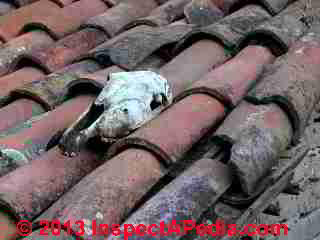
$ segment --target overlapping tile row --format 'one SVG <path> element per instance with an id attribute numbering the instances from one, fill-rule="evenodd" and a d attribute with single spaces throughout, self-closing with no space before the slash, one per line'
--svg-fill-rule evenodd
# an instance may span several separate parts
<path id="1" fill-rule="evenodd" d="M 36 80 L 31 78 L 29 80 L 34 82 L 21 88 L 18 88 L 12 92 L 9 93 L 15 97 L 9 96 L 4 96 L 4 100 L 13 99 L 17 97 L 21 98 L 24 96 L 35 100 L 34 106 L 38 106 L 37 102 L 40 103 L 48 110 L 55 108 L 57 105 L 61 104 L 62 95 L 67 94 L 66 90 L 68 90 L 70 84 L 75 85 L 74 83 L 77 77 L 68 75 L 61 74 L 57 75 L 49 75 L 49 77 L 43 78 L 38 81 L 33 81 Z M 25 100 L 21 100 L 17 100 L 12 104 L 7 107 L 10 112 L 15 112 L 12 110 L 18 110 L 21 106 L 25 104 Z M 24 72 L 28 68 L 23 68 L 19 71 Z M 16 119 L 18 121 L 12 123 L 17 123 L 22 119 Z M 44 143 L 48 141 L 48 139 L 46 136 Z M 28 114 L 24 117 L 31 117 Z M 19 106 L 19 101 L 22 103 Z M 93 83 L 94 86 L 98 84 Z M 73 34 L 70 38 L 72 39 Z M 32 157 L 29 158 L 31 161 Z M 27 102 L 30 104 L 30 101 Z M 41 51 L 38 52 L 42 53 Z"/>
<path id="2" fill-rule="evenodd" d="M 86 108 L 92 99 L 93 98 L 82 98 L 81 97 L 72 99 L 71 101 L 52 111 L 33 118 L 29 121 L 25 122 L 24 121 L 32 116 L 36 116 L 45 111 L 50 107 L 41 102 L 41 100 L 33 101 L 29 99 L 22 98 L 12 103 L 1 109 L 1 112 L 6 116 L 1 123 L 1 139 L 2 143 L 1 147 L 1 151 L 7 151 L 4 149 L 9 149 L 22 157 L 28 162 L 44 154 L 53 137 L 71 124 Z M 99 66 L 85 62 L 79 62 L 62 70 L 65 72 L 48 75 L 45 79 L 58 85 L 60 81 L 67 81 L 71 82 L 78 79 L 80 74 L 93 72 L 99 70 Z M 6 156 L 6 158 L 11 160 L 6 164 L 2 164 L 0 171 L 0 175 L 7 173 L 7 164 L 14 164 L 16 160 L 15 155 Z M 13 93 L 12 98 L 14 94 L 19 95 L 28 95 L 28 92 L 21 92 Z M 92 92 L 88 91 L 83 94 L 92 94 Z M 5 130 L 5 127 L 10 124 L 10 128 Z M 21 106 L 24 110 L 21 115 Z M 60 104 L 63 103 L 59 98 Z M 13 170 L 15 168 L 12 167 L 9 169 Z"/>
<path id="3" fill-rule="evenodd" d="M 17 9 L 3 16 L 2 17 L 0 25 L 0 36 L 1 40 L 5 42 L 10 40 L 17 36 L 25 24 L 26 24 L 30 21 L 36 21 L 51 15 L 57 14 L 61 9 L 57 4 L 51 1 L 47 0 L 41 0 Z"/>
<path id="4" fill-rule="evenodd" d="M 62 58 L 61 54 L 70 55 L 64 63 L 66 64 L 82 53 L 86 51 L 107 39 L 102 33 L 87 30 L 77 33 L 59 41 L 53 45 L 53 41 L 73 32 L 86 20 L 91 17 L 103 12 L 107 10 L 107 6 L 99 0 L 94 2 L 86 2 L 81 0 L 63 8 L 56 12 L 51 12 L 46 14 L 44 19 L 36 21 L 30 20 L 25 26 L 29 31 L 13 39 L 3 46 L 1 50 L 1 57 L 5 59 L 0 66 L 1 70 L 0 75 L 4 75 L 13 71 L 19 68 L 19 62 L 23 61 L 38 64 L 48 73 L 52 72 L 51 66 L 61 58 L 60 62 L 56 63 L 56 67 L 62 67 L 63 58 Z M 52 62 L 47 67 L 46 52 L 53 55 Z M 74 43 L 78 40 L 78 45 L 76 49 L 70 50 L 76 45 L 69 45 Z M 90 5 L 91 7 L 87 9 L 86 5 Z M 32 8 L 31 12 L 37 11 Z M 79 44 L 82 40 L 83 44 Z M 37 36 L 41 34 L 44 36 Z M 48 25 L 45 24 L 49 21 Z"/>
<path id="5" fill-rule="evenodd" d="M 126 149 L 116 156 L 109 160 L 95 171 L 86 177 L 77 185 L 53 205 L 40 219 L 49 218 L 49 219 L 58 217 L 62 221 L 69 219 L 94 219 L 98 211 L 104 216 L 100 223 L 118 223 L 126 216 L 137 201 L 166 171 L 165 167 L 181 158 L 186 151 L 204 134 L 209 130 L 214 123 L 218 123 L 226 113 L 226 110 L 222 104 L 210 96 L 198 94 L 182 100 L 171 107 L 164 112 L 156 119 L 146 126 L 138 130 L 131 136 L 117 144 L 119 148 L 122 144 Z M 249 64 L 252 68 L 259 70 L 260 66 L 270 62 L 273 58 L 271 53 L 260 48 L 251 47 L 242 54 L 243 61 L 248 55 L 255 56 Z M 83 202 L 95 202 L 89 206 L 84 206 Z M 257 72 L 253 71 L 251 79 L 256 77 Z M 162 125 L 167 125 L 166 130 L 158 127 Z M 220 67 L 225 68 L 226 63 Z M 180 118 L 186 119 L 180 122 Z M 114 208 L 108 208 L 111 204 Z M 171 137 L 168 140 L 169 132 Z M 259 52 L 259 56 L 254 55 Z"/>
<path id="6" fill-rule="evenodd" d="M 213 65 L 215 63 L 210 63 L 210 61 L 213 61 L 222 62 L 221 60 L 225 59 L 226 57 L 222 48 L 217 48 L 215 43 L 210 43 L 210 42 L 203 45 L 203 46 L 206 50 L 208 46 L 213 46 L 213 48 L 212 53 L 217 52 L 215 53 L 219 53 L 220 59 L 215 59 L 218 57 L 213 54 L 207 55 L 208 57 L 207 62 L 205 66 L 207 67 L 203 68 L 203 65 L 199 64 L 198 67 L 202 71 L 207 71 L 211 68 L 209 66 Z M 182 69 L 184 68 L 184 65 L 180 62 L 176 60 L 175 60 L 170 63 L 176 66 L 175 70 L 178 67 Z M 189 62 L 191 62 L 191 59 L 195 56 L 192 54 L 184 53 L 184 55 L 180 56 L 180 61 L 182 61 L 183 62 L 186 56 L 189 56 Z M 35 202 L 33 202 L 33 205 L 38 205 L 39 203 L 39 199 L 34 198 Z M 36 170 L 37 166 L 38 165 L 34 165 L 29 171 L 32 169 Z M 40 213 L 41 212 L 33 212 L 33 217 Z M 196 51 L 197 54 L 203 54 L 203 51 Z M 196 78 L 198 74 L 202 74 L 198 72 L 200 71 L 195 71 L 196 75 L 195 76 Z M 65 158 L 66 161 L 69 161 L 74 159 Z M 52 165 L 51 167 L 49 163 L 48 165 L 48 169 L 52 169 Z M 188 51 L 192 51 L 194 53 L 195 53 L 194 49 L 189 48 L 191 49 Z M 33 178 L 33 176 L 30 171 L 30 177 Z M 105 81 L 106 79 L 104 78 L 99 78 Z M 180 74 L 181 70 L 176 72 Z M 15 170 L 12 174 L 13 174 L 17 173 L 16 172 Z M 59 151 L 56 147 L 55 151 Z M 31 194 L 32 192 L 32 188 L 30 188 Z M 47 154 L 46 153 L 43 157 L 47 156 Z M 49 160 L 54 162 L 54 159 Z M 43 210 L 47 207 L 49 206 L 45 206 Z M 94 80 L 92 77 L 91 81 Z M 45 197 L 43 200 L 47 199 Z M 82 155 L 82 153 L 79 154 Z M 50 181 L 50 179 L 47 180 Z M 35 182 L 37 182 L 36 179 Z"/>
<path id="7" fill-rule="evenodd" d="M 18 114 L 22 106 L 26 107 L 26 112 L 17 116 L 11 124 L 4 120 L 0 130 L 4 130 L 29 118 L 35 113 L 27 109 L 36 108 L 35 114 L 50 110 L 47 114 L 3 132 L 0 142 L 2 146 L 2 160 L 9 162 L 0 170 L 0 174 L 8 174 L 0 180 L 1 202 L 19 219 L 33 220 L 58 218 L 62 221 L 81 219 L 95 219 L 99 212 L 99 223 L 115 224 L 123 222 L 137 202 L 168 171 L 168 167 L 179 160 L 207 133 L 218 126 L 231 110 L 235 108 L 219 128 L 214 139 L 221 139 L 231 147 L 231 158 L 227 164 L 207 159 L 201 159 L 179 178 L 152 199 L 128 221 L 140 221 L 142 216 L 157 216 L 157 212 L 145 211 L 150 206 L 162 205 L 165 200 L 176 199 L 167 211 L 173 219 L 181 213 L 183 217 L 196 218 L 219 198 L 231 184 L 231 178 L 227 176 L 223 186 L 214 189 L 206 183 L 214 181 L 219 185 L 220 181 L 209 169 L 215 167 L 235 172 L 235 179 L 241 181 L 241 195 L 234 197 L 228 193 L 221 196 L 225 201 L 234 203 L 251 201 L 252 196 L 261 192 L 254 191 L 257 183 L 277 162 L 277 157 L 291 142 L 296 143 L 303 129 L 309 113 L 318 99 L 316 79 L 317 75 L 317 33 L 309 34 L 267 69 L 260 80 L 260 75 L 276 56 L 284 54 L 309 27 L 309 18 L 314 16 L 302 9 L 302 14 L 289 8 L 270 19 L 292 1 L 260 0 L 245 6 L 239 1 L 203 1 L 203 5 L 198 1 L 96 1 L 88 11 L 85 7 L 92 2 L 81 0 L 73 3 L 69 1 L 51 1 L 58 11 L 47 15 L 21 21 L 21 25 L 2 38 L 6 46 L 22 38 L 43 38 L 39 44 L 31 45 L 36 49 L 25 50 L 22 43 L 22 54 L 13 52 L 4 65 L 2 75 L 18 70 L 0 79 L 0 83 L 16 79 L 13 85 L 4 89 L 3 102 L 7 105 L 0 114 Z M 107 72 L 140 69 L 149 66 L 169 80 L 175 97 L 175 103 L 163 112 L 157 118 L 113 145 L 105 157 L 91 150 L 84 148 L 76 158 L 68 158 L 62 155 L 56 145 L 63 130 L 70 125 L 89 104 L 107 81 Z M 193 195 L 188 195 L 182 180 L 184 176 L 200 203 L 196 208 L 178 212 L 173 209 L 184 197 L 187 204 Z M 247 170 L 243 162 L 244 157 L 238 154 L 244 148 L 248 151 L 246 156 L 255 156 Z M 92 70 L 69 70 L 70 65 L 75 60 L 80 61 L 70 67 L 90 64 Z M 291 87 L 307 70 L 308 76 L 301 84 L 303 90 Z M 279 88 L 276 96 L 264 79 L 269 79 Z M 256 149 L 248 149 L 251 142 L 268 143 Z M 259 79 L 258 85 L 245 101 L 237 106 Z M 312 92 L 309 97 L 313 104 L 300 111 L 301 106 L 306 106 L 306 94 Z M 295 76 L 282 85 L 277 76 Z M 36 6 L 44 0 L 39 0 L 24 7 Z M 20 76 L 26 73 L 30 74 L 23 83 Z M 212 198 L 203 204 L 203 194 Z M 193 181 L 195 172 L 199 173 L 199 181 Z M 78 10 L 86 12 L 78 19 Z M 259 171 L 251 171 L 257 162 Z M 57 19 L 65 19 L 67 24 L 62 24 Z M 28 11 L 24 10 L 20 15 L 27 16 Z M 298 65 L 313 65 L 304 69 Z M 281 131 L 273 130 L 276 125 Z M 84 237 L 90 237 L 89 230 Z M 293 93 L 285 90 L 291 88 Z M 258 115 L 259 120 L 252 119 Z"/>
<path id="8" fill-rule="evenodd" d="M 150 12 L 159 5 L 153 0 L 147 1 L 137 0 L 131 1 L 123 1 L 109 11 L 103 14 L 94 17 L 88 20 L 82 27 L 87 27 L 89 26 L 104 30 L 109 37 L 114 37 L 124 27 L 129 24 L 134 20 L 149 15 Z"/>
<path id="9" fill-rule="evenodd" d="M 272 183 L 270 178 L 261 182 L 261 178 L 266 177 L 273 167 L 277 166 L 276 161 L 279 156 L 288 146 L 293 135 L 292 126 L 288 116 L 285 111 L 278 106 L 273 104 L 254 106 L 244 102 L 230 114 L 217 131 L 215 135 L 230 143 L 223 146 L 228 150 L 230 145 L 232 146 L 230 155 L 230 159 L 228 163 L 238 178 L 245 193 L 252 195 L 259 191 L 263 191 L 266 184 Z M 179 199 L 188 199 L 190 193 L 182 189 L 197 189 L 197 185 L 203 195 L 196 200 L 201 201 L 204 194 L 201 182 L 194 181 L 191 185 L 185 186 L 189 182 L 185 180 L 183 184 L 179 184 L 179 180 L 184 178 L 183 174 L 148 202 L 129 219 L 125 223 L 130 224 L 141 223 L 149 225 L 153 222 L 159 223 L 161 220 L 168 224 L 173 220 L 179 219 L 192 219 L 196 220 L 200 216 L 193 210 L 192 203 L 189 212 L 184 210 L 184 206 L 179 201 L 175 201 L 176 195 L 184 192 L 183 196 L 178 196 Z M 285 59 L 289 62 L 296 58 L 297 49 L 301 49 L 303 42 L 305 47 L 309 46 L 308 41 L 316 41 L 309 36 L 315 36 L 320 29 L 316 27 L 311 29 L 309 33 L 291 48 L 288 54 L 277 60 L 272 66 L 276 66 L 281 59 Z M 282 172 L 284 176 L 279 175 L 275 185 L 279 184 L 281 185 L 267 193 L 264 200 L 268 197 L 269 201 L 273 197 L 272 192 L 281 191 L 285 186 L 293 172 L 288 170 L 296 165 L 302 160 L 302 156 L 298 154 L 299 158 L 295 161 L 289 162 L 286 171 Z M 236 223 L 244 224 L 243 220 L 253 220 L 254 215 L 260 210 L 253 205 Z M 242 196 L 238 198 L 234 196 L 225 196 L 229 202 L 233 202 L 233 204 L 242 204 L 247 198 Z M 300 77 L 291 78 L 282 76 L 279 80 L 284 79 L 294 79 L 294 82 L 306 80 L 301 74 Z M 304 61 L 301 58 L 300 61 L 295 61 L 295 66 L 299 70 L 298 64 L 305 65 Z M 314 57 L 313 63 L 309 62 L 315 69 L 318 63 Z M 310 75 L 317 78 L 317 73 L 314 69 Z M 182 236 L 171 236 L 167 239 L 178 239 Z M 255 203 L 261 207 L 264 202 L 260 200 Z M 202 159 L 189 168 L 197 167 L 197 163 L 206 160 Z M 264 74 L 273 75 L 276 71 L 271 73 L 267 70 Z M 144 237 L 135 235 L 130 238 L 134 239 L 136 237 L 140 239 Z M 289 68 L 290 65 L 283 64 L 281 68 Z M 308 82 L 313 87 L 311 76 Z M 295 71 L 291 69 L 291 74 L 297 75 Z M 260 84 L 263 84 L 265 80 L 263 76 Z M 311 55 L 305 56 L 305 59 L 310 59 Z M 314 43 L 314 46 L 317 50 L 318 44 Z M 313 54 L 317 55 L 315 49 L 313 49 Z M 312 105 L 319 100 L 319 96 Z M 166 208 L 162 203 L 167 203 Z M 219 186 L 223 190 L 225 186 Z M 179 218 L 181 213 L 184 217 Z M 189 203 L 187 200 L 182 203 Z M 307 151 L 302 151 L 304 155 Z M 170 189 L 170 193 L 165 191 Z M 246 119 L 241 120 L 242 116 Z M 256 109 L 251 112 L 252 108 Z M 256 163 L 248 163 L 251 161 Z M 123 239 L 123 236 L 118 237 Z M 186 216 L 190 218 L 184 218 Z"/>
<path id="10" fill-rule="evenodd" d="M 204 66 L 199 64 L 198 67 L 204 71 L 209 71 L 210 69 L 210 63 L 212 67 L 213 66 L 224 61 L 222 60 L 227 58 L 228 57 L 223 54 L 223 48 L 219 46 L 220 45 L 213 41 L 207 41 L 201 40 L 203 41 L 199 41 L 199 43 L 195 44 L 185 51 L 186 52 L 191 51 L 189 52 L 193 51 L 193 56 L 189 55 L 190 57 L 194 56 L 196 52 L 195 49 L 196 49 L 200 50 L 200 46 L 206 47 L 207 46 L 211 46 L 212 48 L 213 53 L 218 53 L 221 58 L 217 58 L 214 54 L 210 54 L 206 56 L 214 56 L 209 58 L 208 57 L 208 67 L 204 67 Z M 215 120 L 211 120 L 214 122 L 222 118 L 225 113 L 225 111 L 223 107 L 219 102 L 215 101 L 208 103 L 206 102 L 212 97 L 208 97 L 204 96 L 200 97 L 195 96 L 194 102 L 197 98 L 198 98 L 199 103 L 203 103 L 199 105 L 203 105 L 205 109 L 211 109 L 212 104 L 217 106 L 221 109 L 221 113 L 216 116 L 215 115 L 210 117 L 206 120 L 204 122 L 208 127 L 204 127 L 204 129 L 208 128 L 210 125 L 211 121 L 207 120 L 213 118 Z M 200 75 L 197 75 L 193 74 L 194 79 L 190 79 L 190 80 L 185 82 L 185 86 L 181 81 L 181 79 L 172 77 L 174 78 L 172 79 L 177 79 L 173 84 L 177 90 L 177 94 L 181 91 L 189 84 L 201 77 L 200 71 L 197 71 L 200 73 L 195 72 Z M 203 133 L 203 131 L 198 130 L 200 129 L 195 128 L 194 133 L 198 132 L 198 139 L 200 138 Z M 182 107 L 182 111 L 187 110 L 188 102 L 183 104 L 181 104 Z M 270 57 L 263 56 L 265 54 L 261 53 L 263 60 L 264 58 L 266 59 L 261 62 L 269 61 Z M 189 147 L 190 149 L 191 145 L 197 141 L 197 137 L 189 143 Z M 170 73 L 170 67 L 167 67 L 167 74 Z M 172 64 L 178 64 L 178 62 L 173 60 Z M 199 51 L 199 54 L 203 53 L 205 51 Z M 185 54 L 185 56 L 188 56 L 188 54 L 183 52 L 182 54 Z M 179 65 L 183 68 L 183 64 L 180 63 Z M 170 75 L 165 76 L 169 79 L 170 79 Z M 179 58 L 184 61 L 186 60 L 181 57 Z M 151 183 L 155 181 L 157 179 L 153 179 Z M 182 150 L 186 152 L 187 149 Z M 203 48 L 206 49 L 206 54 L 207 52 L 207 48 Z M 175 69 L 172 66 L 171 69 Z M 166 73 L 166 70 L 162 72 Z M 182 71 L 176 71 L 179 73 Z M 207 113 L 207 110 L 203 111 Z M 180 80 L 180 83 L 177 81 L 178 80 Z M 187 114 L 189 112 L 188 111 L 185 113 Z M 253 52 L 255 52 L 253 47 Z M 203 74 L 206 72 L 201 72 Z M 270 52 L 267 55 L 269 54 L 271 56 Z M 193 102 L 189 99 L 191 102 L 189 103 Z M 182 106 L 186 106 L 186 108 L 184 107 Z M 112 219 L 109 220 L 112 221 Z M 207 105 L 209 104 L 210 106 Z M 146 154 L 145 152 L 144 155 Z M 36 212 L 35 215 L 37 214 Z"/>

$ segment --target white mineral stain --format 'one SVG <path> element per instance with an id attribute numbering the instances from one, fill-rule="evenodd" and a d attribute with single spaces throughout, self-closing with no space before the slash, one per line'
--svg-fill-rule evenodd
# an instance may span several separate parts
<path id="1" fill-rule="evenodd" d="M 98 219 L 102 220 L 103 218 L 103 214 L 101 212 L 97 212 L 96 217 Z"/>

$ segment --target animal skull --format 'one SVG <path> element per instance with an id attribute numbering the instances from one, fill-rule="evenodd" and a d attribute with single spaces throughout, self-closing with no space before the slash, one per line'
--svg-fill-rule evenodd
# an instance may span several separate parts
<path id="1" fill-rule="evenodd" d="M 150 71 L 138 71 L 134 72 L 128 72 L 114 73 L 110 74 L 110 80 L 106 86 L 99 95 L 96 100 L 63 135 L 59 145 L 64 154 L 70 156 L 74 156 L 85 143 L 92 137 L 99 137 L 106 142 L 111 142 L 126 136 L 130 133 L 155 117 L 168 105 L 172 103 L 172 93 L 169 85 L 166 79 L 155 73 Z"/>

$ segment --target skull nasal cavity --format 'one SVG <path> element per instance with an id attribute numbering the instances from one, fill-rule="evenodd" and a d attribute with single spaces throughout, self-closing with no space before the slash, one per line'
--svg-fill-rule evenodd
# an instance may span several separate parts
<path id="1" fill-rule="evenodd" d="M 154 98 L 150 104 L 151 111 L 152 110 L 153 110 L 157 108 L 161 105 L 161 103 L 157 101 L 156 101 Z"/>

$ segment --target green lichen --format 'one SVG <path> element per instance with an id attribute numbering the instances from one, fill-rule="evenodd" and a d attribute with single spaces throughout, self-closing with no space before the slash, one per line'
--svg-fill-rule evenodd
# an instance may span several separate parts
<path id="1" fill-rule="evenodd" d="M 33 143 L 31 139 L 26 140 L 24 141 L 24 145 L 31 145 Z"/>
<path id="2" fill-rule="evenodd" d="M 230 47 L 225 45 L 224 48 L 225 54 L 227 57 L 231 57 L 235 55 L 236 55 L 237 51 L 234 47 Z"/>

